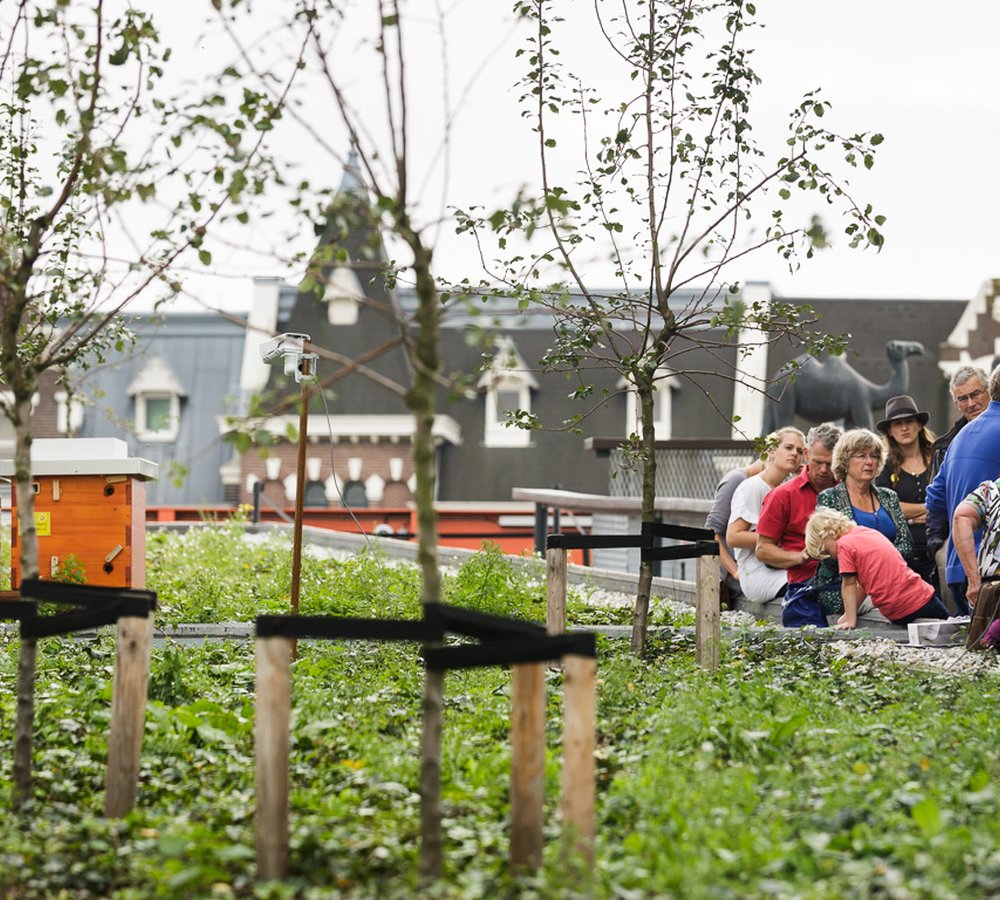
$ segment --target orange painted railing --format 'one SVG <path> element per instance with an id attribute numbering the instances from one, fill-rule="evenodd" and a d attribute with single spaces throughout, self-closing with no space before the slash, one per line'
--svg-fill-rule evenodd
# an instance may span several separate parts
<path id="1" fill-rule="evenodd" d="M 526 504 L 522 510 L 470 507 L 458 509 L 438 508 L 439 543 L 444 546 L 477 549 L 486 541 L 496 544 L 506 553 L 516 555 L 532 552 L 534 546 L 533 509 Z M 416 511 L 410 508 L 307 508 L 303 511 L 303 524 L 307 526 L 356 533 L 376 533 L 391 529 L 394 536 L 414 539 L 417 532 Z M 229 519 L 238 509 L 228 506 L 148 506 L 146 513 L 147 523 L 222 521 Z M 260 522 L 292 522 L 294 509 L 289 507 L 279 512 L 264 508 L 260 509 Z M 579 533 L 569 520 L 562 519 L 563 532 Z M 578 552 L 572 562 L 583 562 L 583 554 Z"/>

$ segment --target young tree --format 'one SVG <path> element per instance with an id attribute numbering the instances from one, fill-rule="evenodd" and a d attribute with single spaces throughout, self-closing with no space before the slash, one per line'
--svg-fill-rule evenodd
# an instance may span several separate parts
<path id="1" fill-rule="evenodd" d="M 700 375 L 684 363 L 694 347 L 711 352 L 718 361 L 716 373 L 763 391 L 767 386 L 743 375 L 740 359 L 760 345 L 784 336 L 803 343 L 811 352 L 842 351 L 842 339 L 812 330 L 816 318 L 808 307 L 747 301 L 732 278 L 752 253 L 775 249 L 793 268 L 829 243 L 826 230 L 817 215 L 796 222 L 794 195 L 812 194 L 837 218 L 841 217 L 850 247 L 881 247 L 883 217 L 853 200 L 838 170 L 871 165 L 880 134 L 841 136 L 822 127 L 830 105 L 811 91 L 792 112 L 778 153 L 765 152 L 753 139 L 750 99 L 759 79 L 750 61 L 755 5 L 745 0 L 640 0 L 612 4 L 596 0 L 591 22 L 579 21 L 589 12 L 544 0 L 518 0 L 514 8 L 531 28 L 530 40 L 517 54 L 528 62 L 520 101 L 537 139 L 540 192 L 490 216 L 464 216 L 462 226 L 482 239 L 492 230 L 499 238 L 501 254 L 492 271 L 503 292 L 548 307 L 555 316 L 554 340 L 542 366 L 572 373 L 577 385 L 571 397 L 600 401 L 586 370 L 611 367 L 638 396 L 639 421 L 630 441 L 642 473 L 642 520 L 653 521 L 656 471 L 654 405 L 658 383 L 675 374 L 700 387 Z M 608 55 L 600 60 L 588 44 L 584 71 L 620 76 L 604 98 L 564 62 L 574 44 L 559 31 L 573 25 L 576 40 L 587 28 L 597 35 Z M 642 652 L 653 564 L 642 562 L 633 623 L 632 650 Z M 587 264 L 595 257 L 610 261 L 615 288 L 597 290 Z M 510 420 L 524 428 L 541 424 L 521 411 L 510 411 Z M 521 248 L 530 237 L 545 236 L 547 247 L 531 253 Z M 720 352 L 738 342 L 742 340 L 735 367 Z M 578 174 L 572 187 L 561 180 L 569 167 Z M 565 427 L 577 427 L 584 414 L 568 416 Z"/>
<path id="2" fill-rule="evenodd" d="M 32 401 L 43 373 L 87 365 L 110 347 L 123 344 L 130 338 L 123 312 L 133 299 L 152 288 L 169 297 L 180 287 L 170 268 L 189 250 L 206 266 L 212 261 L 206 241 L 209 229 L 233 214 L 226 209 L 264 188 L 262 142 L 281 105 L 247 90 L 226 119 L 219 111 L 227 102 L 220 90 L 203 97 L 172 101 L 163 85 L 170 56 L 150 15 L 125 3 L 97 0 L 85 6 L 58 0 L 21 0 L 12 11 L 0 64 L 0 78 L 10 89 L 0 107 L 0 159 L 4 185 L 0 203 L 0 377 L 6 389 L 0 408 L 13 424 L 15 436 L 15 488 L 23 577 L 39 575 L 31 483 Z M 23 640 L 19 663 L 14 763 L 16 805 L 30 797 L 35 641 Z M 134 249 L 124 258 L 121 243 Z"/>
<path id="3" fill-rule="evenodd" d="M 301 139 L 310 142 L 328 165 L 331 161 L 355 183 L 350 193 L 336 198 L 332 185 L 325 186 L 317 179 L 303 180 L 295 205 L 310 210 L 315 228 L 325 241 L 310 260 L 303 289 L 321 295 L 339 267 L 353 266 L 385 281 L 390 294 L 398 280 L 413 284 L 417 309 L 409 314 L 387 302 L 379 312 L 392 319 L 399 335 L 375 348 L 359 348 L 356 359 L 346 359 L 312 344 L 310 349 L 343 365 L 340 371 L 319 381 L 329 386 L 344 372 L 380 377 L 364 365 L 381 353 L 403 349 L 409 374 L 407 383 L 379 378 L 379 384 L 403 398 L 415 421 L 411 449 L 414 471 L 422 603 L 440 603 L 441 581 L 437 550 L 435 411 L 437 392 L 445 382 L 438 340 L 446 301 L 439 292 L 433 268 L 437 216 L 427 214 L 420 167 L 424 161 L 414 145 L 416 128 L 427 125 L 416 112 L 418 93 L 413 86 L 410 65 L 426 47 L 416 50 L 408 29 L 417 17 L 404 17 L 396 0 L 384 0 L 355 8 L 329 0 L 300 0 L 286 25 L 287 32 L 308 42 L 307 79 L 313 90 L 299 107 L 289 107 L 289 115 L 301 128 Z M 425 677 L 421 755 L 421 874 L 430 879 L 440 876 L 443 867 L 440 796 L 440 751 L 444 674 L 428 671 Z M 391 254 L 398 255 L 379 272 L 370 271 L 379 254 L 370 248 L 367 260 L 355 259 L 349 244 L 350 231 L 367 230 L 391 242 Z M 240 38 L 238 0 L 222 16 L 240 50 L 243 65 L 266 86 L 268 74 Z M 330 106 L 345 136 L 340 146 L 314 125 L 318 110 Z M 443 15 L 439 10 L 430 42 L 438 49 L 443 38 Z M 447 139 L 428 165 L 447 168 Z M 357 41 L 349 53 L 335 52 L 353 38 Z M 445 91 L 444 117 L 451 116 Z M 342 152 L 351 147 L 349 160 Z"/>

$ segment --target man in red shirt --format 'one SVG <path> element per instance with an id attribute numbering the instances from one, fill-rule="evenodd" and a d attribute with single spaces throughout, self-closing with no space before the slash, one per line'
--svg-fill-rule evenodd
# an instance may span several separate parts
<path id="1" fill-rule="evenodd" d="M 833 448 L 843 432 L 838 426 L 828 422 L 814 426 L 808 433 L 806 439 L 806 466 L 800 474 L 771 491 L 764 500 L 757 526 L 756 556 L 762 562 L 774 568 L 788 569 L 788 583 L 808 581 L 815 573 L 818 561 L 809 557 L 805 549 L 805 532 L 807 521 L 815 509 L 818 493 L 836 483 L 832 471 Z"/>

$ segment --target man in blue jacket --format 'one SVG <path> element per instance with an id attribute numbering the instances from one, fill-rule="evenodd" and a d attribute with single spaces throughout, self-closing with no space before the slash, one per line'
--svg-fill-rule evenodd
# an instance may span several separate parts
<path id="1" fill-rule="evenodd" d="M 969 493 L 985 481 L 992 481 L 1000 477 L 1000 365 L 989 376 L 989 389 L 991 401 L 985 410 L 960 430 L 948 448 L 941 466 L 925 493 L 928 512 L 950 522 L 957 508 Z M 949 542 L 947 554 L 945 578 L 959 614 L 969 614 L 965 573 L 953 545 Z"/>

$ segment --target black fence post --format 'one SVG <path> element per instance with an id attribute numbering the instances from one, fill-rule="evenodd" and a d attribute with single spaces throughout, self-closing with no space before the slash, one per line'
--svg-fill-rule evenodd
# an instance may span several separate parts
<path id="1" fill-rule="evenodd" d="M 253 483 L 252 494 L 253 506 L 251 522 L 257 525 L 260 521 L 261 494 L 263 489 L 263 483 L 258 480 Z"/>
<path id="2" fill-rule="evenodd" d="M 543 503 L 535 503 L 535 510 L 534 535 L 534 548 L 536 553 L 544 554 L 546 550 L 546 544 L 548 517 L 548 506 Z"/>
<path id="3" fill-rule="evenodd" d="M 662 573 L 662 561 L 658 558 L 654 558 L 652 564 L 652 573 L 654 577 L 660 577 Z M 660 549 L 663 545 L 663 541 L 658 531 L 654 529 L 652 537 L 652 549 Z M 662 523 L 662 518 L 659 514 L 655 514 L 653 519 L 658 525 Z"/>

